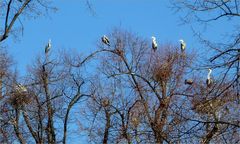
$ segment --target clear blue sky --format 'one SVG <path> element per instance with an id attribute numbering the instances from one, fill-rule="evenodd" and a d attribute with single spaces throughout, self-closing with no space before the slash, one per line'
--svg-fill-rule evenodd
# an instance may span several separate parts
<path id="1" fill-rule="evenodd" d="M 26 65 L 30 64 L 36 55 L 44 52 L 44 48 L 49 38 L 53 39 L 52 40 L 53 49 L 56 51 L 63 48 L 71 50 L 76 49 L 80 52 L 86 53 L 95 50 L 96 43 L 104 33 L 105 34 L 110 33 L 114 27 L 119 27 L 129 30 L 149 39 L 153 35 L 157 37 L 158 43 L 163 43 L 170 42 L 177 43 L 180 38 L 184 39 L 186 41 L 189 48 L 200 48 L 193 36 L 191 29 L 189 25 L 180 25 L 179 14 L 174 13 L 174 11 L 170 9 L 170 5 L 168 0 L 103 0 L 96 0 L 90 1 L 96 14 L 94 17 L 85 5 L 85 0 L 71 0 L 67 1 L 63 0 L 59 0 L 54 3 L 59 10 L 55 13 L 51 13 L 46 17 L 42 16 L 42 17 L 30 20 L 28 19 L 23 19 L 24 29 L 23 36 L 19 36 L 18 41 L 11 39 L 13 38 L 8 39 L 6 43 L 9 47 L 10 54 L 12 55 L 17 62 L 17 66 L 21 74 L 24 74 Z M 213 32 L 209 34 L 213 39 L 214 37 L 210 34 L 216 34 L 221 27 L 214 25 Z"/>
<path id="2" fill-rule="evenodd" d="M 190 31 L 184 32 L 180 32 L 187 27 L 185 26 L 178 27 L 179 21 L 170 9 L 167 8 L 168 5 L 167 0 L 156 1 L 158 0 L 130 0 L 100 0 L 102 1 L 97 0 L 91 1 L 93 7 L 96 15 L 92 15 L 87 8 L 84 0 L 79 1 L 75 0 L 66 1 L 64 0 L 59 0 L 54 3 L 59 10 L 55 13 L 51 13 L 46 17 L 43 16 L 39 18 L 28 20 L 30 19 L 22 19 L 24 26 L 23 36 L 19 36 L 17 41 L 11 37 L 5 42 L 8 46 L 10 54 L 12 55 L 17 63 L 17 66 L 22 75 L 26 66 L 26 65 L 31 63 L 35 56 L 44 52 L 44 48 L 49 38 L 53 39 L 52 40 L 53 49 L 57 51 L 62 48 L 69 49 L 76 49 L 80 52 L 86 53 L 95 50 L 96 43 L 103 34 L 110 33 L 113 28 L 120 26 L 125 29 L 135 32 L 141 36 L 150 38 L 154 34 L 160 42 L 169 41 L 176 41 L 181 38 L 192 40 Z"/>

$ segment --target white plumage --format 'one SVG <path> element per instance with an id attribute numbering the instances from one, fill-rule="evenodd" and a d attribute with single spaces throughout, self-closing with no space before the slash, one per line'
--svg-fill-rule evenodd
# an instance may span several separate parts
<path id="1" fill-rule="evenodd" d="M 49 39 L 48 43 L 45 48 L 45 54 L 47 54 L 50 50 L 52 45 L 51 44 L 51 39 Z"/>
<path id="2" fill-rule="evenodd" d="M 212 84 L 213 82 L 213 80 L 211 79 L 211 75 L 212 71 L 209 67 L 208 72 L 209 70 L 207 77 L 206 83 L 209 88 Z"/>
<path id="3" fill-rule="evenodd" d="M 102 38 L 101 38 L 103 43 L 109 46 L 110 46 L 110 42 L 108 37 L 105 35 L 103 35 Z"/>
<path id="4" fill-rule="evenodd" d="M 19 93 L 26 93 L 27 92 L 27 88 L 21 84 L 17 84 L 15 87 L 15 91 Z"/>
<path id="5" fill-rule="evenodd" d="M 182 53 L 184 51 L 186 47 L 186 42 L 185 44 L 184 40 L 181 39 L 179 40 L 181 44 L 180 45 Z"/>
<path id="6" fill-rule="evenodd" d="M 152 38 L 152 48 L 155 52 L 157 49 L 157 44 L 156 39 L 153 35 Z"/>

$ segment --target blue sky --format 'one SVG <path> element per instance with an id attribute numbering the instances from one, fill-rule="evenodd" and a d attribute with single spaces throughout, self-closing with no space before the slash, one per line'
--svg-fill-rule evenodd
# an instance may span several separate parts
<path id="1" fill-rule="evenodd" d="M 95 50 L 97 41 L 99 41 L 101 36 L 104 34 L 110 33 L 113 28 L 118 27 L 129 30 L 143 37 L 150 39 L 152 35 L 156 36 L 159 44 L 168 42 L 177 43 L 180 38 L 184 39 L 187 43 L 187 47 L 191 49 L 199 49 L 201 47 L 193 35 L 190 25 L 181 25 L 180 16 L 184 15 L 180 13 L 176 14 L 171 8 L 168 0 L 109 0 L 94 0 L 90 1 L 96 14 L 94 15 L 87 9 L 85 0 L 77 1 L 79 0 L 71 0 L 67 1 L 63 0 L 54 1 L 54 5 L 59 9 L 56 13 L 51 13 L 45 17 L 44 16 L 34 19 L 26 19 L 22 18 L 24 29 L 23 35 L 18 37 L 18 40 L 11 38 L 8 39 L 6 43 L 8 46 L 10 54 L 12 55 L 17 63 L 17 67 L 22 75 L 24 74 L 26 66 L 38 55 L 44 52 L 44 48 L 50 37 L 52 39 L 53 51 L 57 51 L 63 48 L 66 49 L 71 50 L 75 49 L 81 53 L 88 53 Z M 226 26 L 223 30 L 224 23 L 222 21 L 221 23 L 210 25 L 211 31 L 207 33 L 208 37 L 214 40 L 219 39 L 220 34 L 226 30 Z M 201 28 L 197 26 L 196 29 Z"/>
<path id="2" fill-rule="evenodd" d="M 177 42 L 181 37 L 187 41 L 193 41 L 191 32 L 188 26 L 179 26 L 180 22 L 178 18 L 178 15 L 174 14 L 172 10 L 168 8 L 169 4 L 167 0 L 163 0 L 159 1 L 155 0 L 143 0 L 139 1 L 135 0 L 130 1 L 128 0 L 103 0 L 99 1 L 95 0 L 91 2 L 96 15 L 93 15 L 87 8 L 84 0 L 80 1 L 72 0 L 67 2 L 63 0 L 59 0 L 54 3 L 59 10 L 55 13 L 51 13 L 46 17 L 43 16 L 35 19 L 22 19 L 24 26 L 23 36 L 19 36 L 18 39 L 9 38 L 6 42 L 9 48 L 10 53 L 14 58 L 17 63 L 17 66 L 23 75 L 26 65 L 31 63 L 35 56 L 44 52 L 44 48 L 49 38 L 53 39 L 52 40 L 53 49 L 56 51 L 63 48 L 71 50 L 76 49 L 80 52 L 86 53 L 95 50 L 97 42 L 103 34 L 110 33 L 113 28 L 118 27 L 129 30 L 139 35 L 149 39 L 153 35 L 157 37 L 159 43 L 170 42 Z"/>

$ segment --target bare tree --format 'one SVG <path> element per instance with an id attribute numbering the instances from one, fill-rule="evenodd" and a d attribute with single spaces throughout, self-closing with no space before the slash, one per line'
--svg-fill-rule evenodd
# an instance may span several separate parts
<path id="1" fill-rule="evenodd" d="M 110 107 L 112 111 L 111 115 L 114 120 L 111 124 L 112 129 L 121 125 L 121 127 L 110 134 L 114 140 L 114 142 L 119 142 L 125 139 L 129 143 L 134 141 L 138 143 L 141 142 L 154 142 L 158 143 L 169 142 L 174 142 L 173 137 L 171 133 L 176 125 L 170 126 L 169 118 L 178 119 L 180 124 L 179 116 L 176 116 L 171 109 L 171 108 L 178 103 L 174 103 L 180 98 L 174 93 L 179 93 L 184 90 L 184 73 L 190 64 L 191 60 L 187 53 L 181 51 L 179 47 L 169 45 L 161 46 L 158 52 L 153 51 L 147 41 L 140 38 L 131 33 L 119 30 L 115 30 L 110 36 L 111 47 L 106 47 L 103 45 L 99 45 L 100 49 L 102 52 L 102 64 L 99 70 L 104 74 L 102 80 L 106 79 L 113 88 L 109 89 L 110 88 L 97 85 L 96 87 L 101 87 L 101 91 L 114 91 L 117 89 L 124 92 L 117 96 L 108 94 L 110 101 Z M 107 124 L 108 120 L 107 115 L 102 115 L 105 119 L 104 123 Z M 114 132 L 118 132 L 118 137 L 113 138 Z M 117 80 L 117 85 L 113 85 Z M 101 104 L 99 99 L 97 103 Z M 110 84 L 112 80 L 114 83 Z"/>
<path id="2" fill-rule="evenodd" d="M 10 126 L 9 128 L 10 117 L 9 113 L 11 110 L 9 109 L 9 105 L 5 105 L 8 101 L 8 97 L 9 91 L 11 87 L 11 81 L 12 81 L 14 76 L 14 72 L 12 71 L 13 61 L 12 59 L 4 49 L 1 49 L 0 52 L 1 75 L 0 84 L 0 105 L 1 109 L 0 114 L 1 114 L 0 119 L 0 123 L 1 127 L 0 132 L 0 137 L 1 143 L 8 143 L 13 141 L 14 140 L 10 138 L 11 136 L 11 132 L 13 132 L 13 130 Z"/>
<path id="3" fill-rule="evenodd" d="M 68 131 L 71 131 L 68 126 L 71 122 L 72 114 L 75 110 L 74 107 L 79 104 L 77 103 L 84 98 L 90 97 L 91 93 L 88 93 L 87 89 L 85 88 L 88 84 L 84 77 L 85 77 L 81 67 L 73 67 L 74 60 L 81 60 L 71 54 L 72 56 L 63 51 L 58 58 L 51 58 L 53 57 L 50 53 L 46 54 L 42 57 L 37 58 L 28 70 L 28 75 L 24 78 L 25 80 L 23 85 L 25 89 L 24 92 L 17 90 L 20 84 L 18 76 L 11 75 L 9 80 L 7 82 L 7 92 L 5 92 L 2 101 L 2 112 L 1 127 L 2 125 L 1 134 L 2 142 L 9 142 L 18 141 L 21 143 L 60 143 L 58 142 L 66 143 L 67 141 Z M 63 56 L 69 59 L 62 59 Z M 81 63 L 85 64 L 86 61 Z"/>
<path id="4" fill-rule="evenodd" d="M 150 43 L 145 39 L 139 37 L 132 33 L 116 29 L 109 35 L 110 45 L 98 44 L 99 49 L 84 58 L 81 56 L 70 53 L 63 52 L 55 56 L 48 52 L 44 56 L 38 57 L 34 63 L 28 68 L 28 73 L 25 77 L 25 81 L 20 81 L 17 73 L 9 72 L 10 62 L 7 58 L 7 56 L 3 57 L 5 65 L 3 65 L 4 75 L 3 83 L 2 114 L 1 127 L 0 131 L 2 142 L 39 143 L 67 143 L 69 134 L 73 130 L 68 125 L 79 123 L 82 127 L 81 132 L 88 132 L 90 142 L 103 143 L 195 143 L 200 141 L 204 143 L 216 142 L 217 143 L 239 143 L 239 105 L 235 95 L 237 91 L 231 84 L 231 77 L 226 76 L 223 81 L 222 75 L 213 78 L 213 82 L 211 86 L 207 86 L 205 82 L 206 78 L 199 72 L 193 71 L 191 66 L 195 61 L 195 55 L 187 50 L 182 51 L 180 47 L 170 44 L 160 45 L 156 51 L 152 49 Z M 21 82 L 26 89 L 20 92 L 19 86 Z M 73 114 L 75 112 L 80 112 L 79 117 Z M 87 71 L 90 67 L 90 73 Z M 96 59 L 92 59 L 96 55 Z M 88 61 L 92 60 L 92 64 Z M 10 131 L 12 135 L 8 135 Z M 92 65 L 96 66 L 96 69 Z"/>
<path id="5" fill-rule="evenodd" d="M 99 44 L 100 52 L 100 67 L 98 68 L 97 75 L 92 81 L 92 91 L 94 91 L 94 95 L 87 104 L 89 108 L 82 113 L 91 124 L 85 126 L 89 133 L 90 141 L 101 143 L 155 143 L 195 143 L 200 141 L 203 143 L 218 142 L 235 143 L 239 141 L 238 135 L 239 131 L 238 106 L 235 95 L 236 90 L 228 85 L 232 80 L 228 78 L 223 82 L 220 76 L 214 78 L 213 83 L 210 87 L 206 85 L 206 77 L 199 72 L 192 71 L 191 64 L 194 63 L 194 55 L 182 50 L 181 52 L 180 47 L 171 45 L 161 45 L 155 53 L 147 41 L 128 32 L 120 30 L 115 30 L 109 37 L 111 46 L 107 46 L 103 44 Z"/>
<path id="6" fill-rule="evenodd" d="M 16 33 L 19 33 L 19 27 L 21 31 L 22 29 L 23 31 L 24 25 L 21 21 L 21 18 L 24 16 L 31 17 L 38 16 L 50 10 L 56 10 L 56 8 L 52 6 L 51 5 L 51 0 L 40 0 L 36 1 L 30 0 L 3 0 L 0 4 L 2 10 L 0 14 L 4 17 L 1 17 L 2 23 L 0 30 L 1 34 L 0 35 L 0 42 L 4 41 L 9 35 L 11 33 L 17 35 L 19 35 Z"/>
<path id="7" fill-rule="evenodd" d="M 240 5 L 239 0 L 196 0 L 190 1 L 178 0 L 174 0 L 176 1 L 171 1 L 171 2 L 175 9 L 176 9 L 179 11 L 186 11 L 186 16 L 184 17 L 185 21 L 186 22 L 193 21 L 191 20 L 196 20 L 200 22 L 208 22 L 216 20 L 227 17 L 228 18 L 230 19 L 236 17 L 236 18 L 240 16 L 239 9 Z"/>
<path id="8" fill-rule="evenodd" d="M 223 73 L 222 78 L 223 82 L 230 78 L 232 80 L 228 83 L 230 87 L 234 87 L 237 93 L 236 92 L 237 97 L 240 97 L 239 82 L 239 51 L 240 53 L 239 46 L 239 33 L 238 26 L 235 22 L 240 16 L 239 12 L 240 2 L 239 0 L 213 0 L 209 1 L 199 0 L 195 0 L 193 1 L 172 1 L 173 7 L 181 12 L 186 15 L 181 19 L 185 22 L 189 22 L 196 21 L 205 24 L 212 23 L 215 21 L 224 20 L 229 23 L 229 28 L 235 31 L 225 36 L 226 41 L 216 42 L 202 38 L 202 34 L 197 35 L 200 39 L 203 44 L 209 48 L 213 52 L 208 54 L 208 62 L 206 62 L 205 66 L 211 67 L 215 69 L 215 71 L 220 71 Z M 230 24 L 231 22 L 234 24 Z"/>
<path id="9" fill-rule="evenodd" d="M 239 126 L 239 116 L 239 102 L 240 98 L 239 93 L 239 54 L 239 32 L 238 28 L 239 26 L 236 22 L 240 16 L 239 11 L 240 1 L 236 0 L 221 0 L 205 1 L 198 0 L 194 1 L 175 1 L 171 4 L 181 12 L 187 14 L 181 19 L 185 22 L 198 22 L 203 24 L 207 24 L 211 23 L 216 24 L 215 21 L 225 21 L 229 24 L 229 28 L 235 30 L 229 34 L 225 36 L 226 41 L 212 42 L 214 41 L 202 38 L 202 34 L 197 35 L 200 39 L 202 43 L 213 52 L 208 54 L 208 60 L 203 67 L 211 67 L 215 69 L 219 74 L 215 80 L 214 86 L 206 92 L 202 92 L 203 97 L 197 96 L 194 101 L 191 102 L 195 105 L 194 109 L 199 115 L 199 112 L 201 116 L 196 122 L 196 124 L 200 125 L 204 124 L 205 127 L 203 135 L 201 135 L 203 143 L 208 143 L 212 142 L 221 143 L 239 143 L 239 138 L 238 136 L 240 131 Z M 201 87 L 199 85 L 199 90 L 203 91 Z"/>

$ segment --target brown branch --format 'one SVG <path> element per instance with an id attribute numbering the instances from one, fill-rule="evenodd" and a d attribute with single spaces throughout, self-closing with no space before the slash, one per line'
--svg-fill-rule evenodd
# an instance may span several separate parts
<path id="1" fill-rule="evenodd" d="M 85 96 L 89 96 L 90 95 L 85 95 L 81 94 L 81 90 L 80 92 L 81 86 L 85 83 L 83 82 L 80 84 L 79 84 L 75 81 L 78 86 L 78 88 L 76 93 L 74 97 L 73 97 L 68 105 L 66 114 L 64 120 L 64 131 L 63 140 L 63 144 L 67 143 L 66 142 L 67 136 L 67 132 L 68 120 L 70 111 L 75 104 L 79 101 L 81 97 Z"/>
<path id="2" fill-rule="evenodd" d="M 6 33 L 8 25 L 9 13 L 11 8 L 12 0 L 10 0 L 8 3 L 6 16 L 5 19 L 5 28 L 4 29 Z"/>
<path id="3" fill-rule="evenodd" d="M 210 59 L 210 62 L 212 62 L 221 56 L 229 52 L 234 51 L 238 51 L 240 49 L 229 49 L 225 51 L 224 51 Z"/>
<path id="4" fill-rule="evenodd" d="M 103 144 L 107 144 L 108 142 L 109 130 L 111 126 L 110 123 L 111 125 L 110 121 L 111 123 L 110 119 L 111 121 L 110 117 L 111 119 L 111 114 L 107 111 L 109 110 L 105 110 L 106 122 L 105 127 L 103 140 Z"/>
<path id="5" fill-rule="evenodd" d="M 31 125 L 31 122 L 28 115 L 24 109 L 23 112 L 23 116 L 25 121 L 28 128 L 36 143 L 40 143 L 38 139 L 37 134 L 33 129 Z"/>
<path id="6" fill-rule="evenodd" d="M 15 110 L 15 116 L 16 116 L 14 121 L 13 122 L 14 130 L 18 139 L 21 144 L 26 144 L 26 143 L 25 139 L 24 139 L 22 134 L 19 129 L 19 122 L 20 112 L 17 107 Z"/>
<path id="7" fill-rule="evenodd" d="M 21 7 L 13 17 L 9 25 L 8 24 L 9 15 L 11 3 L 12 3 L 12 0 L 10 0 L 8 4 L 7 14 L 6 14 L 5 29 L 4 34 L 1 36 L 0 41 L 1 42 L 7 38 L 9 34 L 9 33 L 11 30 L 15 22 L 18 18 L 21 13 L 22 13 L 25 8 L 31 1 L 32 0 L 26 0 Z"/>
<path id="8" fill-rule="evenodd" d="M 51 97 L 49 91 L 48 73 L 47 73 L 45 65 L 43 65 L 42 68 L 43 68 L 42 71 L 43 75 L 42 77 L 43 81 L 43 85 L 45 93 L 47 104 L 47 112 L 48 116 L 47 129 L 46 128 L 48 143 L 54 143 L 56 142 L 55 135 L 56 137 L 55 133 L 53 121 L 53 110 L 51 100 L 50 102 Z"/>

